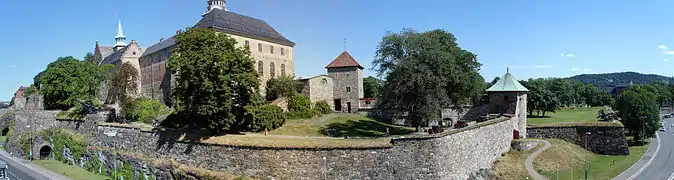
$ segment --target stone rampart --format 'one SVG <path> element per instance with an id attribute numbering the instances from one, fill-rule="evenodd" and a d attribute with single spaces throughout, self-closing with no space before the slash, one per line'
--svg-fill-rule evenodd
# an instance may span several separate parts
<path id="1" fill-rule="evenodd" d="M 611 123 L 593 123 L 589 124 L 579 123 L 574 124 L 562 124 L 556 125 L 534 126 L 527 127 L 527 137 L 532 138 L 550 138 L 561 139 L 581 146 L 595 153 L 609 155 L 625 155 L 629 154 L 628 144 L 626 140 L 624 127 L 622 125 Z M 589 136 L 585 134 L 589 132 Z"/>
<path id="2" fill-rule="evenodd" d="M 277 179 L 449 179 L 465 179 L 492 168 L 493 164 L 501 155 L 509 150 L 511 144 L 514 119 L 504 118 L 492 120 L 459 130 L 454 130 L 439 134 L 392 139 L 392 147 L 368 148 L 296 149 L 250 147 L 239 147 L 199 143 L 200 137 L 186 136 L 181 140 L 182 133 L 169 131 L 161 132 L 154 132 L 130 128 L 100 126 L 95 123 L 104 119 L 102 115 L 92 115 L 87 117 L 85 121 L 74 121 L 56 120 L 55 112 L 43 111 L 41 112 L 18 112 L 15 119 L 14 128 L 18 132 L 37 131 L 53 127 L 70 129 L 87 137 L 89 146 L 108 148 L 116 147 L 126 152 L 143 155 L 151 159 L 172 159 L 178 163 L 193 167 L 219 172 L 224 172 L 237 175 L 242 174 L 262 178 L 273 177 Z M 150 166 L 148 162 L 134 160 L 134 171 L 138 173 L 142 172 L 157 177 L 168 177 L 157 173 L 167 173 L 166 167 L 160 172 L 154 172 L 163 167 Z M 118 136 L 108 137 L 104 132 L 116 131 Z M 142 166 L 146 169 L 155 169 L 150 171 L 139 170 Z M 17 147 L 8 150 L 21 151 Z M 32 124 L 30 128 L 26 128 L 26 124 Z M 44 144 L 44 141 L 36 140 L 40 143 Z"/>

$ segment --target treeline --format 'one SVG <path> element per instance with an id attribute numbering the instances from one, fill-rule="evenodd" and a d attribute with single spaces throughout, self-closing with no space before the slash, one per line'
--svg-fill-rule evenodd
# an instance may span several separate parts
<path id="1" fill-rule="evenodd" d="M 567 78 L 565 78 L 573 82 L 581 82 L 585 84 L 592 84 L 598 88 L 603 91 L 609 92 L 615 87 L 621 84 L 626 83 L 632 82 L 635 84 L 646 84 L 654 82 L 674 83 L 674 78 L 659 75 L 651 74 L 644 74 L 633 72 L 621 72 L 617 73 L 591 74 L 586 74 L 578 75 Z"/>
<path id="2" fill-rule="evenodd" d="M 556 78 L 543 79 L 543 78 L 518 81 L 530 91 L 527 97 L 527 108 L 529 115 L 534 115 L 534 111 L 537 116 L 545 116 L 545 112 L 555 112 L 555 110 L 561 107 L 586 106 L 598 106 L 611 105 L 613 101 L 611 95 L 603 91 L 602 91 L 592 84 L 585 84 L 578 82 L 573 83 L 573 82 L 566 79 Z"/>

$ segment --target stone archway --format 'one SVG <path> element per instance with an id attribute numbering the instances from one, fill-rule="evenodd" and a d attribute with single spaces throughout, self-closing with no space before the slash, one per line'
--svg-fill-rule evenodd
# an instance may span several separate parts
<path id="1" fill-rule="evenodd" d="M 50 159 L 52 155 L 52 151 L 53 151 L 51 147 L 47 145 L 42 146 L 39 150 L 39 156 L 40 154 L 39 158 L 42 160 L 46 159 Z"/>
<path id="2" fill-rule="evenodd" d="M 8 132 L 9 132 L 9 128 L 7 127 L 3 129 L 2 128 L 1 136 L 7 136 Z"/>

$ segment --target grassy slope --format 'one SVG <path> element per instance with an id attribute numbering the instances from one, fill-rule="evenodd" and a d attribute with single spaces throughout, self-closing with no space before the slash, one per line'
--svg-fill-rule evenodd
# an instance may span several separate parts
<path id="1" fill-rule="evenodd" d="M 548 112 L 546 113 L 546 117 L 535 117 L 536 113 L 534 111 L 534 117 L 529 117 L 527 121 L 528 124 L 544 124 L 549 123 L 572 122 L 597 122 L 598 120 L 597 115 L 597 111 L 602 108 L 598 107 L 594 107 L 592 108 L 576 108 L 574 109 L 564 108 L 556 111 L 556 113 Z"/>
<path id="2" fill-rule="evenodd" d="M 548 139 L 553 146 L 539 155 L 534 162 L 534 168 L 551 179 L 556 179 L 558 174 L 560 179 L 568 179 L 584 177 L 585 164 L 584 161 L 586 152 L 587 152 L 589 161 L 589 171 L 588 173 L 589 179 L 609 179 L 618 175 L 625 170 L 632 166 L 643 155 L 642 146 L 635 146 L 629 147 L 630 154 L 626 156 L 614 155 L 616 156 L 600 155 L 589 152 L 577 145 L 560 140 Z"/>
<path id="3" fill-rule="evenodd" d="M 105 180 L 110 178 L 104 176 L 92 173 L 80 168 L 69 165 L 53 160 L 36 160 L 32 162 L 44 168 L 65 176 L 74 180 Z"/>
<path id="4" fill-rule="evenodd" d="M 525 150 L 521 151 L 511 150 L 495 162 L 493 173 L 495 179 L 499 180 L 524 179 L 528 177 L 527 172 L 525 168 L 525 162 L 528 156 L 536 150 L 544 146 L 540 144 L 536 147 L 529 150 Z M 533 179 L 530 176 L 529 179 Z"/>
<path id="5" fill-rule="evenodd" d="M 362 115 L 352 114 L 332 114 L 313 119 L 293 120 L 287 121 L 284 126 L 276 130 L 271 131 L 270 134 L 277 135 L 302 136 L 326 136 L 328 135 L 323 133 L 325 128 L 335 129 L 336 133 L 329 136 L 341 137 L 345 135 L 363 137 L 380 137 L 385 135 L 387 127 L 389 129 L 389 133 L 393 135 L 401 135 L 408 134 L 414 131 L 414 129 L 409 127 L 398 126 L 382 123 Z"/>

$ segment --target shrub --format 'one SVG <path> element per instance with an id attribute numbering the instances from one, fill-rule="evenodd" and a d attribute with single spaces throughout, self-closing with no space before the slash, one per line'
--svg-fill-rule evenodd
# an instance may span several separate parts
<path id="1" fill-rule="evenodd" d="M 310 111 L 311 109 L 311 103 L 308 97 L 302 94 L 296 94 L 289 98 L 288 101 L 288 108 L 290 111 L 299 112 Z"/>
<path id="2" fill-rule="evenodd" d="M 286 117 L 281 108 L 275 105 L 263 105 L 261 106 L 250 106 L 246 107 L 246 110 L 251 123 L 250 126 L 250 130 L 257 132 L 262 131 L 266 128 L 269 130 L 272 130 L 280 127 L 286 122 Z"/>
<path id="3" fill-rule="evenodd" d="M 166 115 L 171 113 L 170 109 L 163 104 L 157 100 L 152 100 L 139 98 L 139 99 L 130 100 L 126 102 L 122 106 L 121 114 L 128 120 L 146 123 L 150 124 L 154 120 L 160 116 Z"/>
<path id="4" fill-rule="evenodd" d="M 288 119 L 306 119 L 314 117 L 314 116 L 319 114 L 319 112 L 309 109 L 311 110 L 301 111 L 290 111 L 286 113 Z"/>
<path id="5" fill-rule="evenodd" d="M 333 112 L 331 108 L 326 101 L 317 101 L 314 106 L 314 110 L 322 114 L 329 114 Z"/>

